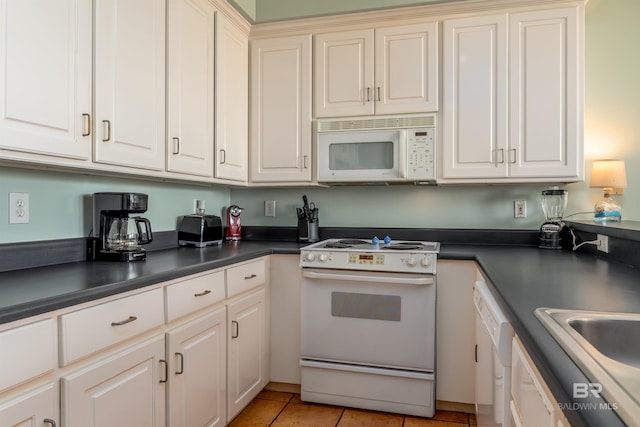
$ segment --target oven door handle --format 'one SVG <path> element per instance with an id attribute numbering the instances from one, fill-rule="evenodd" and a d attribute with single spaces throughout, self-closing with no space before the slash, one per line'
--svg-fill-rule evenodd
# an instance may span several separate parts
<path id="1" fill-rule="evenodd" d="M 303 270 L 303 276 L 306 278 L 316 280 L 328 280 L 351 281 L 365 282 L 382 283 L 406 285 L 418 285 L 422 286 L 427 285 L 431 285 L 435 282 L 433 276 L 429 275 L 420 276 L 404 277 L 400 274 L 396 275 L 385 275 L 375 276 L 371 275 L 347 274 L 338 273 L 322 272 L 311 270 Z"/>

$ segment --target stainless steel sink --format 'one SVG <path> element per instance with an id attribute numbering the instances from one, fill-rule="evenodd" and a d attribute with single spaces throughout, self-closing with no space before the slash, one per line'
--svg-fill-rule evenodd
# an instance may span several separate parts
<path id="1" fill-rule="evenodd" d="M 640 314 L 603 312 L 545 308 L 538 308 L 534 313 L 565 351 L 583 371 L 591 383 L 599 383 L 602 387 L 601 395 L 629 426 L 637 426 L 640 419 Z"/>

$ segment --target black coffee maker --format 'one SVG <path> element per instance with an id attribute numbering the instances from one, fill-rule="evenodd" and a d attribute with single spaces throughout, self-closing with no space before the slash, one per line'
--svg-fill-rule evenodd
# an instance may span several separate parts
<path id="1" fill-rule="evenodd" d="M 92 194 L 93 230 L 94 237 L 90 239 L 88 250 L 88 258 L 94 260 L 117 261 L 126 262 L 142 260 L 146 259 L 146 252 L 142 245 L 152 242 L 152 233 L 149 219 L 138 217 L 130 217 L 131 214 L 139 214 L 147 211 L 148 203 L 148 195 L 139 193 L 125 193 L 105 192 Z"/>

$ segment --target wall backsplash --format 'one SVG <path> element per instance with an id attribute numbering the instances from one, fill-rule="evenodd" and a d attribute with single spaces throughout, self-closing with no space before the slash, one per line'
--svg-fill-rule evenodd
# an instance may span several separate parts
<path id="1" fill-rule="evenodd" d="M 175 230 L 178 216 L 193 212 L 193 199 L 205 199 L 207 212 L 220 215 L 224 207 L 229 205 L 230 193 L 227 187 L 220 186 L 214 187 L 176 184 L 136 179 L 103 177 L 80 174 L 45 171 L 0 166 L 0 243 L 61 239 L 88 236 L 91 229 L 90 220 L 86 213 L 86 196 L 96 192 L 113 191 L 127 191 L 145 193 L 149 195 L 149 210 L 143 215 L 150 219 L 154 231 Z M 29 193 L 30 209 L 30 222 L 26 224 L 8 224 L 8 214 L 9 192 Z"/>

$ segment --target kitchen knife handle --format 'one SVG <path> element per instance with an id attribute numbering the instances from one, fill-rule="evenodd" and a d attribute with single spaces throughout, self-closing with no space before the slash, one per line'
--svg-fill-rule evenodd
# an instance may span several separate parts
<path id="1" fill-rule="evenodd" d="M 136 316 L 130 316 L 126 319 L 121 321 L 111 323 L 111 326 L 121 326 L 132 322 L 138 319 L 137 318 Z"/>
<path id="2" fill-rule="evenodd" d="M 205 290 L 205 291 L 198 293 L 194 294 L 194 297 L 199 297 L 207 295 L 211 293 L 211 291 L 209 290 Z"/>
<path id="3" fill-rule="evenodd" d="M 85 132 L 82 133 L 82 136 L 90 136 L 91 134 L 91 115 L 87 113 L 83 113 L 82 115 L 85 120 L 84 126 Z"/>
<path id="4" fill-rule="evenodd" d="M 174 155 L 178 155 L 180 152 L 180 140 L 178 137 L 174 137 L 172 138 L 173 142 L 173 153 Z"/>
<path id="5" fill-rule="evenodd" d="M 105 133 L 106 137 L 101 140 L 104 142 L 109 142 L 111 138 L 111 122 L 108 120 L 104 120 L 102 121 L 105 127 Z"/>
<path id="6" fill-rule="evenodd" d="M 43 421 L 43 423 L 49 424 L 53 427 L 57 427 L 57 424 L 55 420 L 47 418 L 46 417 Z"/>

